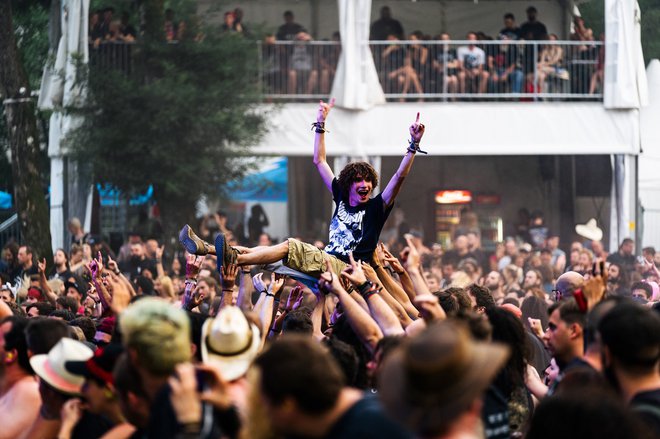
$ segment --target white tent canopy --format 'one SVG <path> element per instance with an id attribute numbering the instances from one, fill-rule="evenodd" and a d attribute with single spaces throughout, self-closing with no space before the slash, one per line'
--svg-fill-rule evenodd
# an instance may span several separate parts
<path id="1" fill-rule="evenodd" d="M 641 14 L 639 6 L 636 0 L 605 0 L 606 41 L 605 54 L 605 71 L 604 104 L 607 109 L 625 109 L 632 108 L 637 109 L 647 104 L 648 100 L 645 69 L 641 44 Z"/>
<path id="2" fill-rule="evenodd" d="M 641 109 L 641 140 L 643 153 L 639 156 L 639 194 L 641 203 L 645 210 L 643 228 L 643 245 L 660 248 L 660 171 L 660 125 L 657 121 L 660 121 L 660 61 L 656 59 L 651 61 L 647 69 L 650 105 Z"/>
<path id="3" fill-rule="evenodd" d="M 357 110 L 365 110 L 375 105 L 385 103 L 385 96 L 380 85 L 373 58 L 367 43 L 369 36 L 369 22 L 367 18 L 371 7 L 371 0 L 339 0 L 340 33 L 343 47 L 339 60 L 331 94 L 335 97 L 337 106 L 348 109 Z"/>
<path id="4" fill-rule="evenodd" d="M 620 111 L 608 111 L 599 103 L 530 103 L 483 102 L 479 103 L 390 103 L 372 108 L 366 111 L 350 111 L 336 108 L 331 112 L 326 125 L 330 132 L 325 138 L 332 155 L 366 156 L 401 155 L 405 149 L 408 138 L 408 127 L 414 120 L 417 111 L 421 111 L 421 120 L 427 127 L 422 147 L 432 155 L 522 155 L 637 154 L 639 150 L 639 114 L 638 110 Z M 296 156 L 313 154 L 313 138 L 310 134 L 309 125 L 317 110 L 317 104 L 288 104 L 270 116 L 270 130 L 254 148 L 256 154 L 270 154 L 275 150 L 279 154 Z"/>
<path id="5" fill-rule="evenodd" d="M 47 65 L 44 70 L 38 106 L 42 109 L 55 110 L 50 119 L 49 142 L 48 154 L 51 160 L 50 226 L 53 250 L 64 247 L 64 203 L 67 178 L 74 181 L 79 177 L 75 168 L 66 170 L 66 146 L 68 134 L 80 124 L 80 118 L 71 116 L 62 111 L 65 108 L 77 105 L 86 96 L 80 82 L 77 78 L 79 65 L 75 62 L 76 54 L 86 66 L 89 57 L 87 39 L 89 0 L 62 0 L 61 9 L 61 34 L 54 66 Z M 89 222 L 84 225 L 89 231 Z"/>

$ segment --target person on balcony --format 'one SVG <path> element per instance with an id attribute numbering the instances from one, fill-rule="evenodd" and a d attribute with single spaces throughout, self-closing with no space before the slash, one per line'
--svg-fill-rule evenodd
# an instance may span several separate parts
<path id="1" fill-rule="evenodd" d="M 457 75 L 459 66 L 456 50 L 447 43 L 433 46 L 434 53 L 432 56 L 432 67 L 434 71 L 433 79 L 435 83 L 434 91 L 437 93 L 456 93 L 458 89 L 458 79 Z M 443 33 L 434 39 L 447 42 L 451 40 L 449 33 Z"/>
<path id="2" fill-rule="evenodd" d="M 471 43 L 466 46 L 462 46 L 458 48 L 457 53 L 460 68 L 458 73 L 460 94 L 468 92 L 468 87 L 473 90 L 475 89 L 482 94 L 486 93 L 489 78 L 489 74 L 485 69 L 486 61 L 485 52 L 474 44 L 477 40 L 477 36 L 475 32 L 468 32 L 467 39 Z"/>
<path id="3" fill-rule="evenodd" d="M 298 35 L 302 32 L 308 32 L 303 26 L 299 24 L 294 21 L 295 18 L 293 12 L 289 10 L 284 12 L 283 16 L 285 23 L 280 26 L 276 34 L 277 40 L 284 41 L 292 41 L 296 39 Z"/>
<path id="4" fill-rule="evenodd" d="M 548 34 L 546 26 L 541 22 L 537 20 L 537 9 L 533 6 L 529 6 L 526 11 L 528 21 L 522 24 L 520 28 L 520 37 L 526 40 L 530 41 L 534 41 L 541 40 L 543 36 Z"/>
<path id="5" fill-rule="evenodd" d="M 501 38 L 502 44 L 499 45 L 493 58 L 489 59 L 491 74 L 492 83 L 496 93 L 507 93 L 507 86 L 510 86 L 512 93 L 518 94 L 522 92 L 524 76 L 521 66 L 520 53 L 517 47 L 507 35 L 501 33 Z"/>
<path id="6" fill-rule="evenodd" d="M 537 66 L 538 88 L 541 93 L 547 92 L 560 91 L 559 81 L 565 81 L 569 79 L 568 71 L 564 67 L 564 52 L 562 46 L 555 44 L 544 44 L 539 55 L 539 60 Z M 557 41 L 557 35 L 551 34 L 548 38 L 549 41 Z M 555 86 L 548 90 L 548 85 Z M 545 83 L 549 79 L 550 84 Z"/>
<path id="7" fill-rule="evenodd" d="M 313 40 L 307 32 L 300 32 L 296 37 L 294 46 L 293 46 L 289 62 L 288 81 L 288 92 L 296 95 L 299 91 L 305 94 L 310 95 L 315 91 L 318 80 L 318 66 L 314 64 L 315 59 L 313 52 L 314 47 L 307 43 Z"/>
<path id="8" fill-rule="evenodd" d="M 504 35 L 510 40 L 518 40 L 520 37 L 520 28 L 516 25 L 515 18 L 514 14 L 509 12 L 504 15 L 504 28 L 500 30 L 499 35 Z"/>
<path id="9" fill-rule="evenodd" d="M 387 6 L 383 6 L 380 11 L 380 18 L 373 23 L 371 27 L 371 33 L 370 40 L 387 40 L 389 35 L 395 35 L 398 39 L 402 39 L 404 36 L 404 31 L 400 22 L 392 17 L 390 8 Z"/>
<path id="10" fill-rule="evenodd" d="M 386 38 L 393 43 L 386 47 L 381 54 L 381 72 L 384 78 L 384 88 L 386 93 L 390 93 L 407 94 L 412 86 L 417 94 L 422 94 L 423 90 L 418 76 L 412 65 L 410 53 L 398 43 L 399 39 L 393 34 L 391 34 Z"/>

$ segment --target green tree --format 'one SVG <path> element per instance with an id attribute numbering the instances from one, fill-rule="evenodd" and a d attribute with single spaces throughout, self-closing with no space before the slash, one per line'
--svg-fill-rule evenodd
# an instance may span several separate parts
<path id="1" fill-rule="evenodd" d="M 91 163 L 96 181 L 112 184 L 128 194 L 143 191 L 151 183 L 154 188 L 154 196 L 160 208 L 166 232 L 170 233 L 193 216 L 196 202 L 202 195 L 217 199 L 225 183 L 242 175 L 245 169 L 235 158 L 248 152 L 248 146 L 255 143 L 264 130 L 264 117 L 255 110 L 259 101 L 255 64 L 257 55 L 254 43 L 232 35 L 218 35 L 208 30 L 201 41 L 189 40 L 169 45 L 162 42 L 162 27 L 152 27 L 156 34 L 132 48 L 134 55 L 131 73 L 90 67 L 89 81 L 90 103 L 83 111 L 85 117 L 83 125 L 74 133 L 73 154 L 82 163 Z"/>
<path id="2" fill-rule="evenodd" d="M 25 242 L 34 248 L 38 256 L 46 258 L 52 265 L 52 255 L 48 208 L 44 196 L 41 180 L 39 137 L 36 124 L 36 113 L 35 102 L 31 98 L 30 85 L 17 44 L 11 3 L 7 1 L 0 1 L 0 98 L 3 102 L 5 120 L 12 159 L 12 172 L 16 207 L 19 217 L 19 222 Z"/>
<path id="3" fill-rule="evenodd" d="M 651 59 L 660 58 L 660 2 L 657 0 L 638 0 L 641 11 L 641 38 L 646 65 Z M 600 33 L 605 31 L 605 24 L 604 19 L 605 15 L 604 0 L 592 0 L 579 6 L 582 15 L 586 22 L 587 26 L 592 28 L 596 38 Z"/>

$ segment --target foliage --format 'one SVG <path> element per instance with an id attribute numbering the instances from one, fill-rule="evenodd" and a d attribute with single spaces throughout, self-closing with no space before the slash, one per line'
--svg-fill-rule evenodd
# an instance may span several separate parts
<path id="1" fill-rule="evenodd" d="M 655 58 L 660 59 L 660 2 L 657 0 L 638 0 L 640 6 L 642 19 L 641 34 L 642 45 L 646 64 L 651 60 Z M 592 0 L 579 6 L 582 15 L 586 22 L 587 26 L 592 28 L 596 38 L 600 33 L 605 31 L 604 14 L 604 8 L 605 0 Z"/>
<path id="2" fill-rule="evenodd" d="M 48 5 L 43 2 L 18 2 L 13 9 L 13 21 L 17 43 L 24 67 L 29 79 L 30 88 L 34 91 L 39 90 L 42 73 L 48 54 L 49 43 L 48 38 Z M 2 106 L 0 106 L 0 189 L 13 194 L 13 183 L 11 166 L 8 155 L 9 144 L 7 128 Z M 43 162 L 38 165 L 43 169 Z"/>
<path id="3" fill-rule="evenodd" d="M 40 4 L 36 3 L 28 7 L 16 9 L 13 16 L 16 37 L 18 48 L 21 54 L 23 65 L 29 78 L 30 86 L 32 90 L 39 90 L 40 83 L 43 70 L 48 54 L 49 45 L 48 36 L 49 9 Z"/>
<path id="4" fill-rule="evenodd" d="M 205 39 L 199 42 L 190 41 L 177 44 L 149 43 L 134 46 L 134 69 L 130 76 L 118 71 L 91 68 L 89 77 L 91 103 L 83 111 L 85 122 L 75 133 L 72 151 L 81 162 L 92 164 L 96 180 L 114 185 L 127 193 L 143 191 L 150 183 L 154 188 L 154 194 L 165 220 L 179 223 L 189 218 L 199 197 L 205 195 L 211 199 L 217 198 L 225 183 L 242 175 L 245 169 L 234 157 L 247 153 L 247 147 L 255 142 L 264 130 L 264 118 L 255 112 L 258 101 L 255 66 L 256 50 L 253 43 L 232 35 L 220 36 L 207 31 Z"/>

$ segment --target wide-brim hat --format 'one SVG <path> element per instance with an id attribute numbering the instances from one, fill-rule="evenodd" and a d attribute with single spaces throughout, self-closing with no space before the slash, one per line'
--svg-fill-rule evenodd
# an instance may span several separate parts
<path id="1" fill-rule="evenodd" d="M 379 392 L 382 400 L 388 412 L 415 432 L 421 434 L 433 434 L 438 425 L 456 418 L 471 406 L 473 401 L 482 395 L 508 358 L 508 350 L 504 345 L 480 343 L 472 340 L 466 328 L 455 322 L 445 321 L 431 326 L 417 336 L 408 340 L 385 360 L 378 382 L 382 383 Z"/>
<path id="2" fill-rule="evenodd" d="M 69 338 L 63 338 L 46 354 L 33 355 L 30 359 L 30 365 L 38 376 L 52 387 L 63 393 L 70 394 L 79 394 L 84 381 L 84 377 L 70 372 L 66 369 L 65 364 L 68 361 L 85 361 L 93 356 L 93 351 L 83 343 Z"/>
<path id="3" fill-rule="evenodd" d="M 601 229 L 597 225 L 596 219 L 592 218 L 585 224 L 579 224 L 575 226 L 576 233 L 582 237 L 592 241 L 599 241 L 603 238 L 603 233 Z"/>
<path id="4" fill-rule="evenodd" d="M 236 305 L 223 307 L 215 318 L 206 320 L 202 327 L 201 340 L 201 354 L 203 362 L 215 363 L 219 368 L 223 378 L 228 381 L 234 380 L 244 375 L 259 352 L 261 344 L 260 330 L 256 325 L 249 322 L 243 312 Z"/>

